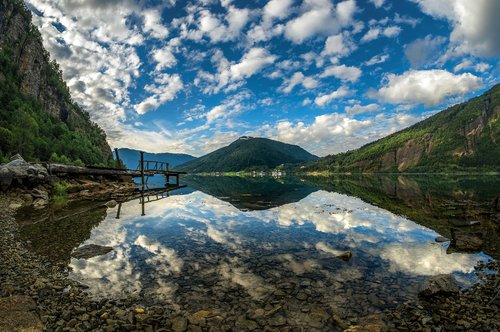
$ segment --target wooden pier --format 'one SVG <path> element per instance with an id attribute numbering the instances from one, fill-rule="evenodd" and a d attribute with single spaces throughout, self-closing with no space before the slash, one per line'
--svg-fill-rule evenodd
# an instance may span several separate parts
<path id="1" fill-rule="evenodd" d="M 165 184 L 179 186 L 179 176 L 187 173 L 185 172 L 179 172 L 170 170 L 169 163 L 144 159 L 144 152 L 141 152 L 141 156 L 138 164 L 137 169 L 124 169 L 96 167 L 88 166 L 84 167 L 71 165 L 47 163 L 44 164 L 50 175 L 56 175 L 60 176 L 69 175 L 109 176 L 120 177 L 141 178 L 141 182 L 142 188 L 146 188 L 149 177 L 156 175 L 163 175 L 165 178 Z M 117 164 L 121 164 L 120 160 L 117 153 Z M 170 182 L 171 178 L 175 178 L 175 183 Z"/>

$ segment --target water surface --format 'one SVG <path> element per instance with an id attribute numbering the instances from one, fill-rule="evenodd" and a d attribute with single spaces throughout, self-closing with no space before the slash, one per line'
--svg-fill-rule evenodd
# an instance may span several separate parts
<path id="1" fill-rule="evenodd" d="M 418 287 L 429 276 L 445 273 L 454 275 L 464 287 L 476 282 L 473 267 L 480 261 L 487 261 L 497 248 L 486 243 L 487 252 L 466 253 L 447 250 L 449 243 L 435 243 L 435 237 L 447 232 L 454 222 L 474 217 L 483 218 L 480 226 L 499 232 L 490 221 L 496 217 L 495 194 L 488 186 L 434 185 L 409 178 L 356 178 L 321 181 L 310 179 L 231 178 L 191 177 L 184 180 L 190 187 L 165 195 L 134 199 L 107 210 L 93 209 L 94 221 L 88 219 L 81 224 L 78 217 L 40 220 L 24 226 L 24 235 L 36 244 L 37 232 L 51 233 L 57 223 L 72 224 L 77 229 L 81 225 L 86 231 L 78 231 L 80 242 L 71 246 L 94 244 L 114 247 L 113 252 L 86 260 L 69 258 L 68 243 L 53 258 L 66 262 L 71 268 L 70 277 L 90 286 L 88 290 L 94 297 L 111 297 L 138 296 L 147 304 L 165 303 L 189 312 L 205 309 L 237 316 L 243 314 L 252 316 L 259 308 L 271 313 L 274 309 L 292 325 L 317 319 L 319 325 L 326 324 L 325 312 L 347 321 L 392 308 L 403 302 L 416 300 Z M 348 250 L 353 255 L 348 261 L 337 257 Z"/>

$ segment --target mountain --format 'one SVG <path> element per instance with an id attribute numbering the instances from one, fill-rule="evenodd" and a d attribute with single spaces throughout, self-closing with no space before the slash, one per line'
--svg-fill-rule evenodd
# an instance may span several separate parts
<path id="1" fill-rule="evenodd" d="M 196 158 L 190 155 L 186 154 L 162 153 L 144 153 L 144 159 L 147 160 L 160 161 L 169 163 L 170 169 L 176 166 L 190 161 L 196 159 Z M 129 169 L 136 169 L 138 165 L 140 158 L 140 151 L 126 148 L 118 149 L 119 156 L 121 160 L 125 165 Z"/>
<path id="2" fill-rule="evenodd" d="M 497 84 L 487 92 L 464 103 L 453 106 L 405 129 L 352 151 L 324 157 L 314 162 L 301 166 L 301 171 L 310 172 L 438 172 L 461 171 L 500 171 L 500 84 Z"/>
<path id="3" fill-rule="evenodd" d="M 68 87 L 62 79 L 62 73 L 57 63 L 51 60 L 49 54 L 43 47 L 41 34 L 31 22 L 31 14 L 22 0 L 0 0 L 0 162 L 7 160 L 11 155 L 19 153 L 26 159 L 32 161 L 38 160 L 45 161 L 50 160 L 67 162 L 76 161 L 94 165 L 113 165 L 112 153 L 103 130 L 90 120 L 89 114 L 72 100 Z"/>
<path id="4" fill-rule="evenodd" d="M 250 170 L 263 170 L 272 169 L 283 164 L 294 164 L 316 160 L 319 158 L 296 145 L 287 144 L 269 139 L 263 138 L 256 138 L 244 136 L 227 146 L 187 163 L 177 167 L 176 170 L 185 171 L 191 173 L 216 172 L 230 172 Z"/>

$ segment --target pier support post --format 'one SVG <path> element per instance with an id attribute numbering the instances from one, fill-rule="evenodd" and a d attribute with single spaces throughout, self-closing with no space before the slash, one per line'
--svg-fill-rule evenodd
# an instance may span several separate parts
<path id="1" fill-rule="evenodd" d="M 144 191 L 145 184 L 144 171 L 144 152 L 142 151 L 140 151 L 140 165 L 141 177 L 142 187 L 142 191 Z"/>

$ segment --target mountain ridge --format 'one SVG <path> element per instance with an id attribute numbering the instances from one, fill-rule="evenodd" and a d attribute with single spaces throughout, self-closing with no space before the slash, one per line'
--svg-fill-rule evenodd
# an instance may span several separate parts
<path id="1" fill-rule="evenodd" d="M 309 161 L 317 160 L 318 157 L 308 152 L 299 146 L 285 143 L 265 138 L 256 137 L 243 136 L 226 146 L 187 163 L 176 167 L 176 170 L 185 171 L 192 173 L 221 172 L 230 172 L 260 170 L 268 170 L 284 164 L 296 164 Z"/>
<path id="2" fill-rule="evenodd" d="M 409 127 L 363 146 L 357 149 L 321 158 L 317 161 L 301 165 L 300 172 L 438 172 L 483 170 L 500 171 L 500 84 L 497 84 L 481 95 L 441 111 L 428 118 Z"/>

